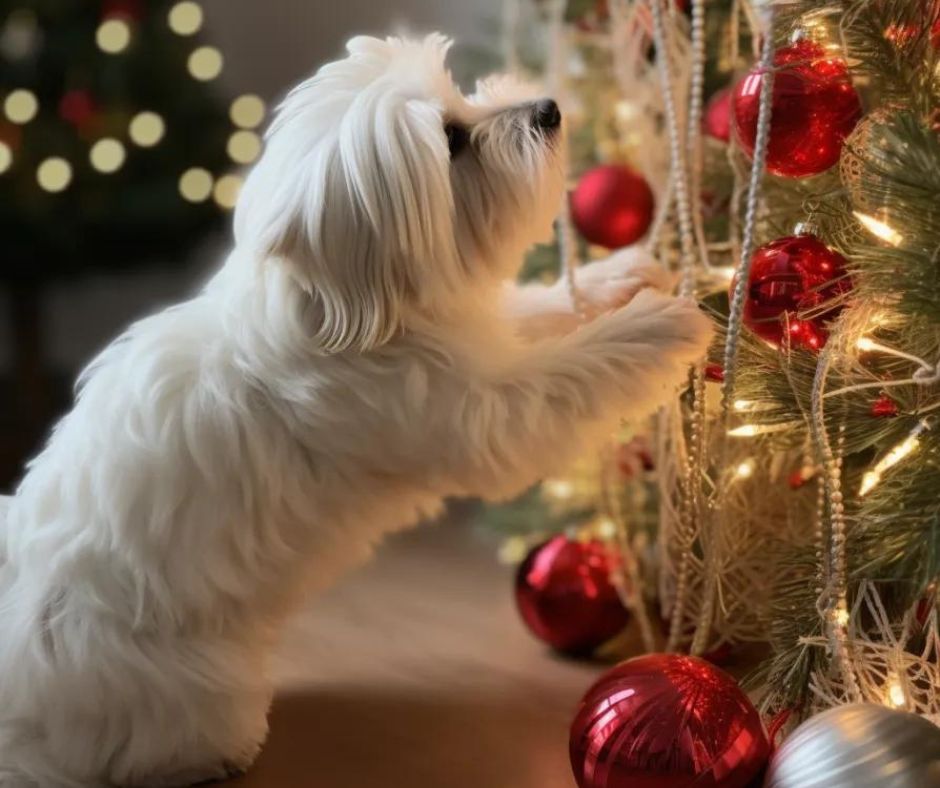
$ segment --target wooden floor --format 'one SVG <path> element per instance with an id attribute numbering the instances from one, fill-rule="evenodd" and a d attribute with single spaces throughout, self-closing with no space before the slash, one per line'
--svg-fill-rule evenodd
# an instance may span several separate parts
<path id="1" fill-rule="evenodd" d="M 374 561 L 303 611 L 288 634 L 275 664 L 279 690 L 271 715 L 271 737 L 250 774 L 224 784 L 228 788 L 573 788 L 567 756 L 568 725 L 578 699 L 602 668 L 553 656 L 524 631 L 515 612 L 511 587 L 512 570 L 496 563 L 493 537 L 462 523 L 422 528 L 391 540 Z"/>

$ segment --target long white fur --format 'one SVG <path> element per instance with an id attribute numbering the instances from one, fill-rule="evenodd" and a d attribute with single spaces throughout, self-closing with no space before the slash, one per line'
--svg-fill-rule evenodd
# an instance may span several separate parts
<path id="1" fill-rule="evenodd" d="M 249 767 L 264 739 L 270 695 L 265 662 L 280 625 L 300 594 L 327 585 L 351 565 L 365 560 L 382 535 L 433 515 L 445 496 L 511 497 L 604 437 L 620 418 L 648 413 L 684 377 L 686 366 L 703 352 L 711 329 L 694 305 L 644 287 L 663 283 L 647 258 L 628 252 L 585 268 L 582 282 L 597 318 L 580 327 L 562 286 L 510 288 L 526 247 L 548 236 L 563 187 L 560 140 L 533 127 L 532 95 L 508 80 L 492 80 L 467 99 L 455 88 L 444 65 L 448 41 L 435 35 L 418 42 L 354 38 L 346 58 L 326 66 L 286 98 L 237 207 L 235 248 L 208 286 L 194 299 L 135 324 L 82 374 L 77 404 L 58 425 L 14 496 L 0 505 L 0 787 L 181 786 Z M 444 123 L 457 121 L 471 130 L 471 145 L 450 161 Z"/>

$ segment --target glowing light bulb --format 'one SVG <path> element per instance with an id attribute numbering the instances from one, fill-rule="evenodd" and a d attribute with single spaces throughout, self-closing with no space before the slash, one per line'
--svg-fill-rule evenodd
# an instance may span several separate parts
<path id="1" fill-rule="evenodd" d="M 905 439 L 894 447 L 870 470 L 866 472 L 863 476 L 859 491 L 859 496 L 864 496 L 877 486 L 885 473 L 915 451 L 920 445 L 919 435 L 928 428 L 927 422 L 921 421 Z"/>
<path id="2" fill-rule="evenodd" d="M 543 482 L 542 488 L 546 495 L 557 500 L 566 500 L 571 498 L 574 493 L 574 486 L 571 481 L 564 479 L 548 479 Z"/>
<path id="3" fill-rule="evenodd" d="M 233 161 L 242 164 L 249 164 L 255 161 L 260 155 L 262 148 L 262 143 L 260 137 L 252 131 L 245 130 L 241 130 L 232 134 L 229 139 L 227 147 L 228 154 Z"/>
<path id="4" fill-rule="evenodd" d="M 125 20 L 118 18 L 110 18 L 103 21 L 96 31 L 96 43 L 101 50 L 109 54 L 118 54 L 126 50 L 131 40 L 131 28 Z"/>
<path id="5" fill-rule="evenodd" d="M 210 81 L 219 76 L 223 67 L 223 58 L 221 53 L 218 49 L 208 46 L 204 46 L 193 51 L 188 60 L 188 69 L 192 77 L 200 81 Z"/>
<path id="6" fill-rule="evenodd" d="M 13 160 L 13 155 L 12 150 L 9 145 L 2 141 L 0 141 L 0 174 L 6 172 L 12 164 Z"/>
<path id="7" fill-rule="evenodd" d="M 192 168 L 183 173 L 179 182 L 179 190 L 182 197 L 189 202 L 198 203 L 203 202 L 211 196 L 213 187 L 213 179 L 210 172 L 202 168 Z"/>
<path id="8" fill-rule="evenodd" d="M 72 167 L 66 160 L 60 157 L 51 157 L 44 160 L 37 169 L 37 181 L 42 189 L 51 193 L 57 193 L 66 189 L 72 180 Z"/>
<path id="9" fill-rule="evenodd" d="M 196 3 L 189 0 L 184 0 L 173 5 L 168 14 L 168 23 L 171 30 L 178 35 L 183 36 L 193 35 L 201 29 L 204 19 L 203 9 Z"/>
<path id="10" fill-rule="evenodd" d="M 759 426 L 755 424 L 745 424 L 728 431 L 727 435 L 734 437 L 753 437 L 761 433 L 761 431 Z"/>
<path id="11" fill-rule="evenodd" d="M 897 246 L 903 242 L 904 238 L 899 232 L 886 223 L 874 217 L 859 211 L 853 211 L 855 216 L 866 229 L 878 238 L 892 245 Z"/>
<path id="12" fill-rule="evenodd" d="M 245 94 L 235 99 L 230 106 L 230 117 L 234 125 L 244 129 L 255 129 L 264 121 L 266 110 L 265 103 L 257 95 Z"/>
<path id="13" fill-rule="evenodd" d="M 875 349 L 877 345 L 873 340 L 868 337 L 862 336 L 856 342 L 856 346 L 858 350 L 865 352 L 869 352 Z"/>
<path id="14" fill-rule="evenodd" d="M 90 151 L 89 157 L 92 167 L 96 170 L 105 174 L 114 173 L 122 167 L 126 159 L 126 151 L 124 145 L 118 140 L 111 138 L 102 138 L 95 143 Z"/>
<path id="15" fill-rule="evenodd" d="M 833 618 L 837 625 L 844 627 L 848 625 L 850 617 L 847 609 L 842 604 L 834 611 Z"/>
<path id="16" fill-rule="evenodd" d="M 162 117 L 155 112 L 143 111 L 134 116 L 129 125 L 129 135 L 133 143 L 141 147 L 152 147 L 159 143 L 165 133 L 165 123 Z"/>
<path id="17" fill-rule="evenodd" d="M 903 687 L 898 679 L 893 679 L 888 686 L 887 696 L 888 704 L 895 708 L 902 708 L 906 707 L 907 703 Z"/>
<path id="18" fill-rule="evenodd" d="M 239 194 L 243 184 L 243 179 L 239 176 L 230 174 L 219 178 L 216 182 L 213 191 L 213 197 L 216 203 L 224 209 L 232 209 L 236 206 Z"/>
<path id="19" fill-rule="evenodd" d="M 739 479 L 745 479 L 749 478 L 753 475 L 755 468 L 754 460 L 749 459 L 740 463 L 735 470 L 735 476 Z"/>
<path id="20" fill-rule="evenodd" d="M 18 89 L 11 92 L 6 98 L 4 105 L 4 113 L 11 122 L 22 125 L 28 123 L 36 116 L 39 107 L 37 98 L 30 90 Z"/>

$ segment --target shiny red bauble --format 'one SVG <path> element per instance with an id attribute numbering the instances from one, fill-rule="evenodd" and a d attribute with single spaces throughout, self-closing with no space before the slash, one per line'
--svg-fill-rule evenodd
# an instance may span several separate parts
<path id="1" fill-rule="evenodd" d="M 841 297 L 851 289 L 851 282 L 846 272 L 846 259 L 830 249 L 815 236 L 807 234 L 782 238 L 760 247 L 755 253 L 751 266 L 743 313 L 743 321 L 746 326 L 771 345 L 817 350 L 824 345 L 828 337 L 828 324 L 842 309 Z M 733 295 L 737 282 L 736 276 L 730 288 Z"/>
<path id="2" fill-rule="evenodd" d="M 706 105 L 703 118 L 703 130 L 706 135 L 723 142 L 729 142 L 731 135 L 731 118 L 732 92 L 730 88 L 726 88 L 715 93 Z"/>
<path id="3" fill-rule="evenodd" d="M 616 568 L 617 558 L 607 545 L 599 541 L 580 542 L 557 536 L 533 549 L 519 568 L 516 580 L 516 600 L 521 616 L 534 635 L 559 651 L 574 655 L 586 655 L 619 633 L 629 621 L 629 615 L 611 581 L 611 571 Z"/>
<path id="4" fill-rule="evenodd" d="M 590 170 L 582 176 L 570 198 L 571 217 L 574 224 L 583 237 L 591 243 L 612 249 L 630 245 L 644 236 L 649 228 L 654 214 L 654 197 L 648 182 L 638 173 L 625 165 L 603 165 Z"/>
<path id="5" fill-rule="evenodd" d="M 878 418 L 892 418 L 899 415 L 899 407 L 897 402 L 892 398 L 886 394 L 882 394 L 873 402 L 870 411 L 872 416 Z"/>
<path id="6" fill-rule="evenodd" d="M 777 70 L 773 87 L 771 127 L 767 155 L 767 170 L 776 174 L 791 177 L 805 177 L 823 172 L 838 162 L 843 143 L 862 115 L 861 104 L 844 61 L 830 56 L 817 43 L 802 41 L 777 50 L 774 61 Z M 733 112 L 736 137 L 747 154 L 753 155 L 758 123 L 759 101 L 764 75 L 756 68 L 740 81 L 734 91 Z"/>
<path id="7" fill-rule="evenodd" d="M 604 675 L 585 695 L 571 728 L 570 758 L 579 788 L 745 788 L 764 768 L 769 755 L 770 745 L 756 709 L 729 674 L 696 657 L 665 654 L 653 654 L 628 660 Z"/>

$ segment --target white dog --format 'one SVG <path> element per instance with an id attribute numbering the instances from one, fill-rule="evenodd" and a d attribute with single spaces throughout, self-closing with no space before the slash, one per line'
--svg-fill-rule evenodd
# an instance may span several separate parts
<path id="1" fill-rule="evenodd" d="M 285 615 L 302 592 L 328 584 L 352 563 L 366 559 L 381 536 L 437 512 L 444 496 L 511 497 L 605 436 L 621 417 L 646 414 L 678 383 L 710 338 L 709 322 L 693 304 L 652 290 L 662 277 L 640 255 L 621 255 L 583 269 L 582 285 L 595 319 L 579 326 L 563 286 L 509 287 L 526 247 L 547 236 L 563 192 L 560 113 L 552 100 L 535 101 L 505 81 L 484 83 L 473 98 L 460 95 L 444 66 L 447 41 L 436 35 L 419 42 L 354 38 L 347 58 L 326 66 L 288 96 L 270 132 L 266 152 L 248 179 L 235 216 L 236 248 L 197 298 L 138 323 L 100 355 L 82 377 L 79 399 L 0 513 L 0 787 L 180 786 L 246 769 L 264 741 L 270 696 L 265 663 Z"/>

